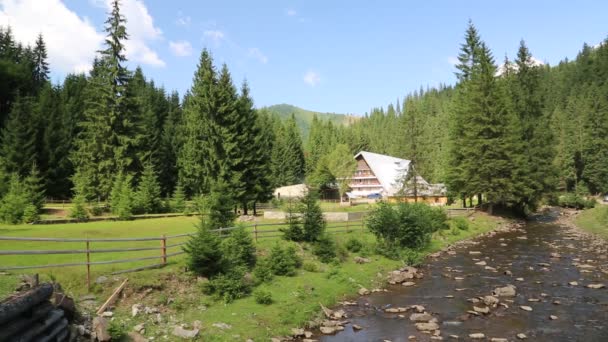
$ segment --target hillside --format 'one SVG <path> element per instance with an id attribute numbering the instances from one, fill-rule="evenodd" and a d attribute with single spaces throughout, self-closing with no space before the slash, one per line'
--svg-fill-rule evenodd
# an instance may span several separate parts
<path id="1" fill-rule="evenodd" d="M 350 114 L 326 113 L 311 111 L 287 104 L 279 104 L 261 108 L 277 116 L 283 120 L 287 120 L 293 113 L 297 124 L 304 140 L 308 137 L 312 120 L 315 115 L 322 120 L 328 120 L 337 125 L 349 125 L 360 118 L 360 117 Z"/>

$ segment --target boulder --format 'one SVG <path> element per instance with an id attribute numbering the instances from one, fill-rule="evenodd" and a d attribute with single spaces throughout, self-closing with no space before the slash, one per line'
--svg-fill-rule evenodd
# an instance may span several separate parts
<path id="1" fill-rule="evenodd" d="M 516 294 L 516 287 L 511 285 L 508 285 L 508 286 L 496 288 L 493 292 L 493 295 L 497 297 L 514 297 Z"/>
<path id="2" fill-rule="evenodd" d="M 415 325 L 417 330 L 422 331 L 431 331 L 438 330 L 439 328 L 438 324 L 433 322 L 430 322 L 426 323 L 416 323 Z"/>
<path id="3" fill-rule="evenodd" d="M 145 327 L 144 323 L 139 323 L 141 324 L 138 324 L 133 327 L 133 331 L 137 332 L 138 333 L 142 333 L 143 330 L 144 332 Z"/>
<path id="4" fill-rule="evenodd" d="M 321 333 L 328 335 L 333 334 L 337 331 L 336 327 L 331 327 L 321 326 L 320 329 Z"/>
<path id="5" fill-rule="evenodd" d="M 129 340 L 133 342 L 148 342 L 148 339 L 147 339 L 143 336 L 140 334 L 136 332 L 129 332 L 128 335 Z"/>
<path id="6" fill-rule="evenodd" d="M 520 306 L 520 309 L 526 311 L 530 312 L 533 311 L 532 307 L 528 306 Z"/>
<path id="7" fill-rule="evenodd" d="M 494 307 L 495 306 L 499 303 L 499 299 L 497 297 L 488 295 L 489 296 L 484 296 L 483 299 L 482 299 L 485 305 Z"/>
<path id="8" fill-rule="evenodd" d="M 368 289 L 364 288 L 360 288 L 358 291 L 359 295 L 363 296 L 365 295 L 369 295 L 371 293 Z"/>
<path id="9" fill-rule="evenodd" d="M 135 304 L 133 305 L 132 306 L 132 317 L 134 317 L 138 315 L 142 310 L 143 312 L 144 306 L 141 304 Z"/>
<path id="10" fill-rule="evenodd" d="M 476 312 L 484 314 L 488 314 L 490 313 L 490 309 L 487 307 L 480 307 L 474 306 L 473 309 Z"/>
<path id="11" fill-rule="evenodd" d="M 603 284 L 589 284 L 585 287 L 592 289 L 600 289 L 605 287 L 605 285 Z"/>
<path id="12" fill-rule="evenodd" d="M 481 333 L 473 333 L 468 336 L 472 339 L 483 339 L 485 338 L 485 334 Z"/>
<path id="13" fill-rule="evenodd" d="M 111 340 L 111 337 L 108 331 L 109 325 L 108 321 L 103 317 L 95 317 L 93 320 L 92 327 L 93 325 L 93 330 L 95 333 L 98 341 L 102 342 L 106 342 Z"/>
<path id="14" fill-rule="evenodd" d="M 410 315 L 409 320 L 415 322 L 428 322 L 433 318 L 430 314 L 426 313 L 414 313 Z"/>
<path id="15" fill-rule="evenodd" d="M 185 329 L 183 327 L 179 326 L 175 326 L 173 332 L 171 333 L 175 336 L 186 339 L 193 339 L 198 336 L 199 332 L 199 329 L 195 329 L 191 330 Z"/>
<path id="16" fill-rule="evenodd" d="M 367 258 L 356 256 L 354 259 L 355 263 L 359 264 L 363 264 L 371 262 L 372 261 L 368 258 Z"/>

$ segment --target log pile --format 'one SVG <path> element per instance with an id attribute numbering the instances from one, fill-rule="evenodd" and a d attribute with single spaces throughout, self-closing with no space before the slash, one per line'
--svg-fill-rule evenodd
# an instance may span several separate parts
<path id="1" fill-rule="evenodd" d="M 60 342 L 67 341 L 70 337 L 70 331 L 68 325 L 68 321 L 62 308 L 54 306 L 50 300 L 54 290 L 52 284 L 43 284 L 27 291 L 16 295 L 0 303 L 0 342 L 8 341 L 15 342 L 37 341 L 46 342 Z"/>

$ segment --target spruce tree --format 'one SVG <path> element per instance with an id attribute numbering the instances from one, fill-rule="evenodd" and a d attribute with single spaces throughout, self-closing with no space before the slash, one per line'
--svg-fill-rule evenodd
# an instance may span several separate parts
<path id="1" fill-rule="evenodd" d="M 592 194 L 599 194 L 608 193 L 608 99 L 605 95 L 606 91 L 601 91 L 599 87 L 595 86 L 590 88 L 587 95 L 587 103 L 584 128 L 585 139 L 583 145 L 582 156 L 584 163 L 584 168 L 581 176 L 587 184 Z M 603 89 L 608 89 L 605 85 Z"/>
<path id="2" fill-rule="evenodd" d="M 24 189 L 24 193 L 27 199 L 28 203 L 32 203 L 37 211 L 41 211 L 44 206 L 45 200 L 45 194 L 44 181 L 35 163 L 34 162 L 29 173 L 25 178 L 23 182 Z"/>
<path id="3" fill-rule="evenodd" d="M 36 129 L 34 115 L 33 99 L 29 97 L 24 97 L 18 96 L 12 106 L 6 125 L 2 131 L 2 144 L 0 147 L 0 154 L 4 162 L 4 168 L 7 173 L 16 173 L 22 177 L 26 176 L 37 159 L 36 146 Z"/>
<path id="4" fill-rule="evenodd" d="M 35 45 L 33 50 L 34 60 L 33 79 L 36 86 L 40 88 L 48 81 L 49 77 L 49 66 L 47 60 L 48 56 L 47 55 L 46 45 L 43 38 L 42 34 L 39 34 L 36 40 Z"/>
<path id="5" fill-rule="evenodd" d="M 136 201 L 138 210 L 146 214 L 153 213 L 158 213 L 162 211 L 163 202 L 162 203 L 160 186 L 157 179 L 157 175 L 153 167 L 152 163 L 149 162 L 144 165 L 144 169 L 140 178 L 136 194 Z"/>
<path id="6" fill-rule="evenodd" d="M 168 99 L 168 112 L 163 124 L 158 161 L 160 162 L 159 177 L 159 181 L 161 185 L 162 193 L 165 195 L 171 194 L 176 186 L 178 177 L 177 159 L 182 143 L 182 110 L 177 92 L 173 92 Z"/>

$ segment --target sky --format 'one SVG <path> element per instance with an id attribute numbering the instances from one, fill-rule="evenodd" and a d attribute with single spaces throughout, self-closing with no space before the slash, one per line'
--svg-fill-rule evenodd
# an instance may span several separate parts
<path id="1" fill-rule="evenodd" d="M 146 76 L 169 90 L 176 90 L 181 94 L 190 88 L 201 50 L 207 48 L 212 54 L 216 65 L 227 64 L 237 85 L 246 79 L 257 107 L 286 103 L 314 111 L 356 114 L 363 114 L 373 107 L 385 106 L 422 87 L 455 83 L 454 64 L 470 18 L 500 63 L 507 54 L 513 60 L 521 38 L 525 40 L 535 58 L 553 66 L 565 58 L 573 59 L 585 42 L 593 46 L 608 38 L 607 12 L 608 1 L 483 1 L 445 1 L 285 0 L 258 1 L 244 0 L 121 0 L 130 39 L 126 45 L 130 68 L 141 66 Z M 89 71 L 96 50 L 101 49 L 104 39 L 103 24 L 108 12 L 110 0 L 0 0 L 0 26 L 10 25 L 17 39 L 31 44 L 39 32 L 43 33 L 49 54 L 53 83 L 60 83 L 67 73 Z"/>

